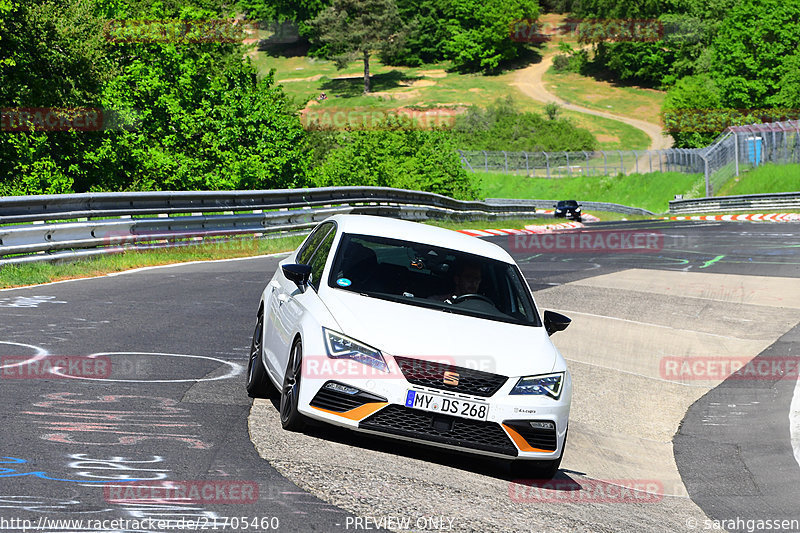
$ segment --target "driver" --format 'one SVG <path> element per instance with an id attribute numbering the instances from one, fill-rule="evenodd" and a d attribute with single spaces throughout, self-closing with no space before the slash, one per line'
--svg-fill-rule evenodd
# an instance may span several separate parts
<path id="1" fill-rule="evenodd" d="M 481 267 L 478 263 L 472 262 L 460 262 L 457 266 L 453 275 L 454 291 L 454 296 L 458 296 L 477 293 L 482 277 Z"/>
<path id="2" fill-rule="evenodd" d="M 472 261 L 463 261 L 456 264 L 452 277 L 453 288 L 451 293 L 431 296 L 432 299 L 444 301 L 450 303 L 452 298 L 469 294 L 476 294 L 482 279 L 482 269 L 479 263 Z"/>

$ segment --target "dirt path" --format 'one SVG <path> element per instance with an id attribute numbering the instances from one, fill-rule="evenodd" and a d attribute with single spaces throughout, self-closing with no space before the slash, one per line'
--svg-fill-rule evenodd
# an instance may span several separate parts
<path id="1" fill-rule="evenodd" d="M 632 126 L 645 132 L 651 140 L 648 150 L 658 150 L 672 147 L 673 139 L 662 133 L 660 125 L 636 119 L 625 117 L 572 104 L 547 91 L 543 82 L 543 76 L 552 64 L 554 55 L 548 55 L 543 58 L 541 62 L 517 71 L 514 77 L 514 81 L 511 85 L 518 87 L 523 93 L 532 98 L 543 103 L 556 102 L 565 109 L 619 121 Z"/>

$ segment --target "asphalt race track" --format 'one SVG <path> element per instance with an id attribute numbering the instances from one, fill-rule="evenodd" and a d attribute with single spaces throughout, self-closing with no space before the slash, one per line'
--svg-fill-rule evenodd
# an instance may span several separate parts
<path id="1" fill-rule="evenodd" d="M 608 232 L 642 231 L 657 236 L 656 247 L 644 253 L 549 247 L 542 241 L 499 237 L 490 239 L 511 251 L 528 279 L 539 307 L 566 313 L 574 324 L 552 338 L 568 360 L 575 384 L 569 439 L 560 474 L 549 488 L 535 488 L 518 481 L 499 462 L 313 426 L 301 435 L 281 431 L 274 402 L 246 397 L 244 375 L 259 295 L 280 257 L 270 257 L 180 265 L 0 292 L 0 396 L 3 433 L 0 466 L 0 529 L 14 531 L 148 531 L 231 531 L 358 531 L 385 527 L 398 531 L 748 531 L 748 521 L 800 520 L 800 428 L 790 429 L 800 416 L 797 372 L 788 365 L 800 355 L 800 224 L 649 222 L 593 224 L 588 232 L 607 240 Z M 766 373 L 738 379 L 709 364 L 719 359 L 766 361 Z M 669 364 L 686 359 L 707 363 L 686 372 Z M 184 489 L 182 501 L 163 488 Z M 800 530 L 798 522 L 783 531 Z"/>

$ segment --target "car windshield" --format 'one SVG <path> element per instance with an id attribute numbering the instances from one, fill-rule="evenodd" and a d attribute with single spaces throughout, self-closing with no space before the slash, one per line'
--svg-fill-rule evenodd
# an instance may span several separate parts
<path id="1" fill-rule="evenodd" d="M 562 208 L 567 207 L 577 207 L 578 205 L 577 201 L 572 200 L 570 201 L 562 201 L 558 202 L 558 207 Z"/>
<path id="2" fill-rule="evenodd" d="M 533 326 L 541 325 L 529 292 L 516 265 L 451 249 L 394 239 L 354 234 L 343 234 L 328 279 L 329 287 L 358 293 L 367 296 L 400 303 L 493 320 Z"/>

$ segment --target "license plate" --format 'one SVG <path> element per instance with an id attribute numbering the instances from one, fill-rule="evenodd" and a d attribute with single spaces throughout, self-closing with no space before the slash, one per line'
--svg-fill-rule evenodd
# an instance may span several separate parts
<path id="1" fill-rule="evenodd" d="M 485 403 L 442 396 L 412 390 L 408 390 L 405 404 L 407 407 L 478 420 L 486 420 L 488 416 L 489 405 Z"/>

